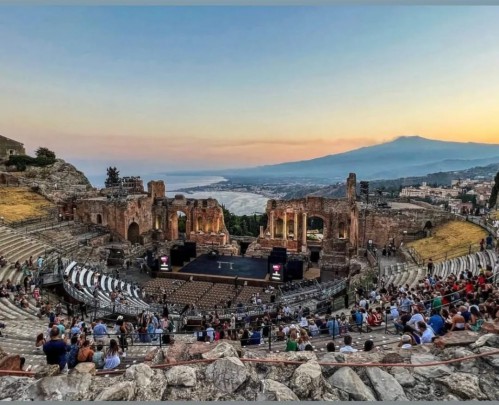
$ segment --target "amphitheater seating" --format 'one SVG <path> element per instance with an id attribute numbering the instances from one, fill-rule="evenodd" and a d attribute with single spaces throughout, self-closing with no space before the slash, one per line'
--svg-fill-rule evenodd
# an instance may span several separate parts
<path id="1" fill-rule="evenodd" d="M 270 301 L 270 294 L 268 294 L 264 293 L 261 287 L 248 286 L 244 286 L 236 298 L 237 302 L 240 302 L 244 304 L 251 304 L 251 299 L 253 295 L 254 294 L 258 293 L 262 301 L 262 303 L 269 303 Z"/>
<path id="2" fill-rule="evenodd" d="M 179 288 L 173 292 L 171 296 L 169 297 L 169 301 L 183 305 L 196 304 L 201 297 L 212 287 L 213 283 L 209 282 L 199 281 L 190 281 L 185 283 Z"/>
<path id="3" fill-rule="evenodd" d="M 108 275 L 102 275 L 100 282 L 101 289 L 97 291 L 97 297 L 102 305 L 111 305 L 110 293 L 118 289 L 127 293 L 127 305 L 133 307 L 146 309 L 150 306 L 144 302 L 138 289 L 129 284 L 114 278 Z M 82 288 L 80 291 L 72 289 L 68 292 L 76 298 L 86 302 L 94 302 L 93 290 L 96 280 L 96 274 L 93 270 L 80 266 L 75 262 L 71 262 L 65 270 L 64 275 L 68 278 L 72 285 L 80 284 Z"/>
<path id="4" fill-rule="evenodd" d="M 144 285 L 143 289 L 146 293 L 154 296 L 163 294 L 163 290 L 167 295 L 168 298 L 174 291 L 182 286 L 186 282 L 182 280 L 168 279 L 154 279 L 149 281 Z"/>
<path id="5" fill-rule="evenodd" d="M 236 293 L 234 285 L 230 284 L 223 284 L 215 283 L 198 301 L 196 304 L 197 307 L 201 309 L 213 309 L 216 304 L 219 307 L 226 302 L 227 299 L 234 299 Z"/>
<path id="6" fill-rule="evenodd" d="M 436 263 L 434 266 L 434 275 L 445 278 L 452 274 L 458 275 L 463 271 L 468 270 L 472 271 L 473 275 L 478 275 L 480 267 L 484 269 L 487 265 L 494 267 L 497 260 L 497 253 L 492 250 L 484 250 L 486 251 L 473 253 L 463 256 Z M 420 279 L 426 275 L 426 267 L 414 266 L 410 267 L 404 266 L 398 264 L 385 267 L 382 272 L 386 278 L 386 284 L 392 283 L 397 286 L 408 284 L 410 288 L 416 287 Z"/>
<path id="7" fill-rule="evenodd" d="M 52 247 L 37 240 L 29 237 L 21 233 L 4 226 L 0 226 L 0 255 L 2 255 L 8 260 L 8 264 L 0 269 L 0 282 L 10 279 L 15 284 L 21 284 L 23 276 L 21 272 L 17 271 L 14 266 L 16 261 L 23 262 L 31 256 L 35 259 L 41 255 L 45 256 L 54 250 Z"/>

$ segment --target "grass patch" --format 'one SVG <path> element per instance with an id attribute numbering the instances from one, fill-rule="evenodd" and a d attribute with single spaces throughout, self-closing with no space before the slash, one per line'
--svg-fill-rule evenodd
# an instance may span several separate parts
<path id="1" fill-rule="evenodd" d="M 4 218 L 7 221 L 16 221 L 34 218 L 47 215 L 47 211 L 52 208 L 55 208 L 55 205 L 42 196 L 34 192 L 27 187 L 0 187 L 0 216 Z"/>
<path id="2" fill-rule="evenodd" d="M 487 231 L 476 225 L 469 222 L 461 221 L 450 221 L 434 229 L 431 237 L 422 239 L 408 243 L 407 246 L 412 247 L 418 252 L 423 259 L 431 258 L 435 261 L 446 259 L 446 253 L 448 259 L 464 255 L 468 253 L 467 249 L 471 244 L 475 252 L 479 247 L 479 242 L 488 235 Z"/>

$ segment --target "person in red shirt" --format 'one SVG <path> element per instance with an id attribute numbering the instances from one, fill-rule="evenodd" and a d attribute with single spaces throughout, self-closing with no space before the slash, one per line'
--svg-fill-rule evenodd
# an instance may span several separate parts
<path id="1" fill-rule="evenodd" d="M 469 280 L 466 285 L 465 288 L 466 293 L 469 293 L 467 294 L 474 292 L 474 286 L 471 280 Z"/>

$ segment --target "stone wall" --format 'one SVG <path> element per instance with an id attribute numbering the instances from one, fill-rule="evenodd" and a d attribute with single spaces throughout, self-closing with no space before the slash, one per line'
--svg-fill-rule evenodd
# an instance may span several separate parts
<path id="1" fill-rule="evenodd" d="M 364 219 L 364 213 L 361 211 L 359 221 L 361 240 L 361 245 L 366 245 L 371 239 L 376 246 L 385 246 L 393 238 L 397 247 L 404 241 L 404 231 L 409 234 L 422 231 L 427 221 L 431 221 L 433 227 L 437 226 L 455 218 L 453 214 L 443 211 L 432 209 L 433 210 L 421 208 L 422 209 L 404 209 L 396 210 L 392 209 L 374 210 L 366 210 Z"/>
<path id="2" fill-rule="evenodd" d="M 75 212 L 76 219 L 84 223 L 90 223 L 106 226 L 122 238 L 133 243 L 147 244 L 152 241 L 152 234 L 158 240 L 176 240 L 180 239 L 179 224 L 179 216 L 185 216 L 186 222 L 186 239 L 201 244 L 223 246 L 230 243 L 229 233 L 225 225 L 222 208 L 215 199 L 189 199 L 182 195 L 177 195 L 172 199 L 167 199 L 165 195 L 165 186 L 163 181 L 150 181 L 148 185 L 148 194 L 115 197 L 110 196 L 77 200 Z"/>
<path id="3" fill-rule="evenodd" d="M 12 155 L 26 155 L 25 149 L 23 144 L 14 140 L 5 137 L 0 135 L 0 160 L 3 159 L 7 160 Z"/>

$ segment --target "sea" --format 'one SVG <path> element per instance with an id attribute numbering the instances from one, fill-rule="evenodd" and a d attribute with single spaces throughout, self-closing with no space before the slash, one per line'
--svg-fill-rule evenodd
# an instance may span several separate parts
<path id="1" fill-rule="evenodd" d="M 140 176 L 144 181 L 144 188 L 148 181 L 155 180 L 164 180 L 166 187 L 166 194 L 168 198 L 172 198 L 177 194 L 182 194 L 189 198 L 214 198 L 227 209 L 234 214 L 239 215 L 250 215 L 264 213 L 268 198 L 255 193 L 251 193 L 232 191 L 222 191 L 198 192 L 188 193 L 183 191 L 179 192 L 182 189 L 196 187 L 201 187 L 220 182 L 227 181 L 224 177 L 218 176 L 206 176 L 149 174 Z M 94 187 L 104 187 L 105 177 L 100 176 L 98 177 L 88 177 Z"/>

